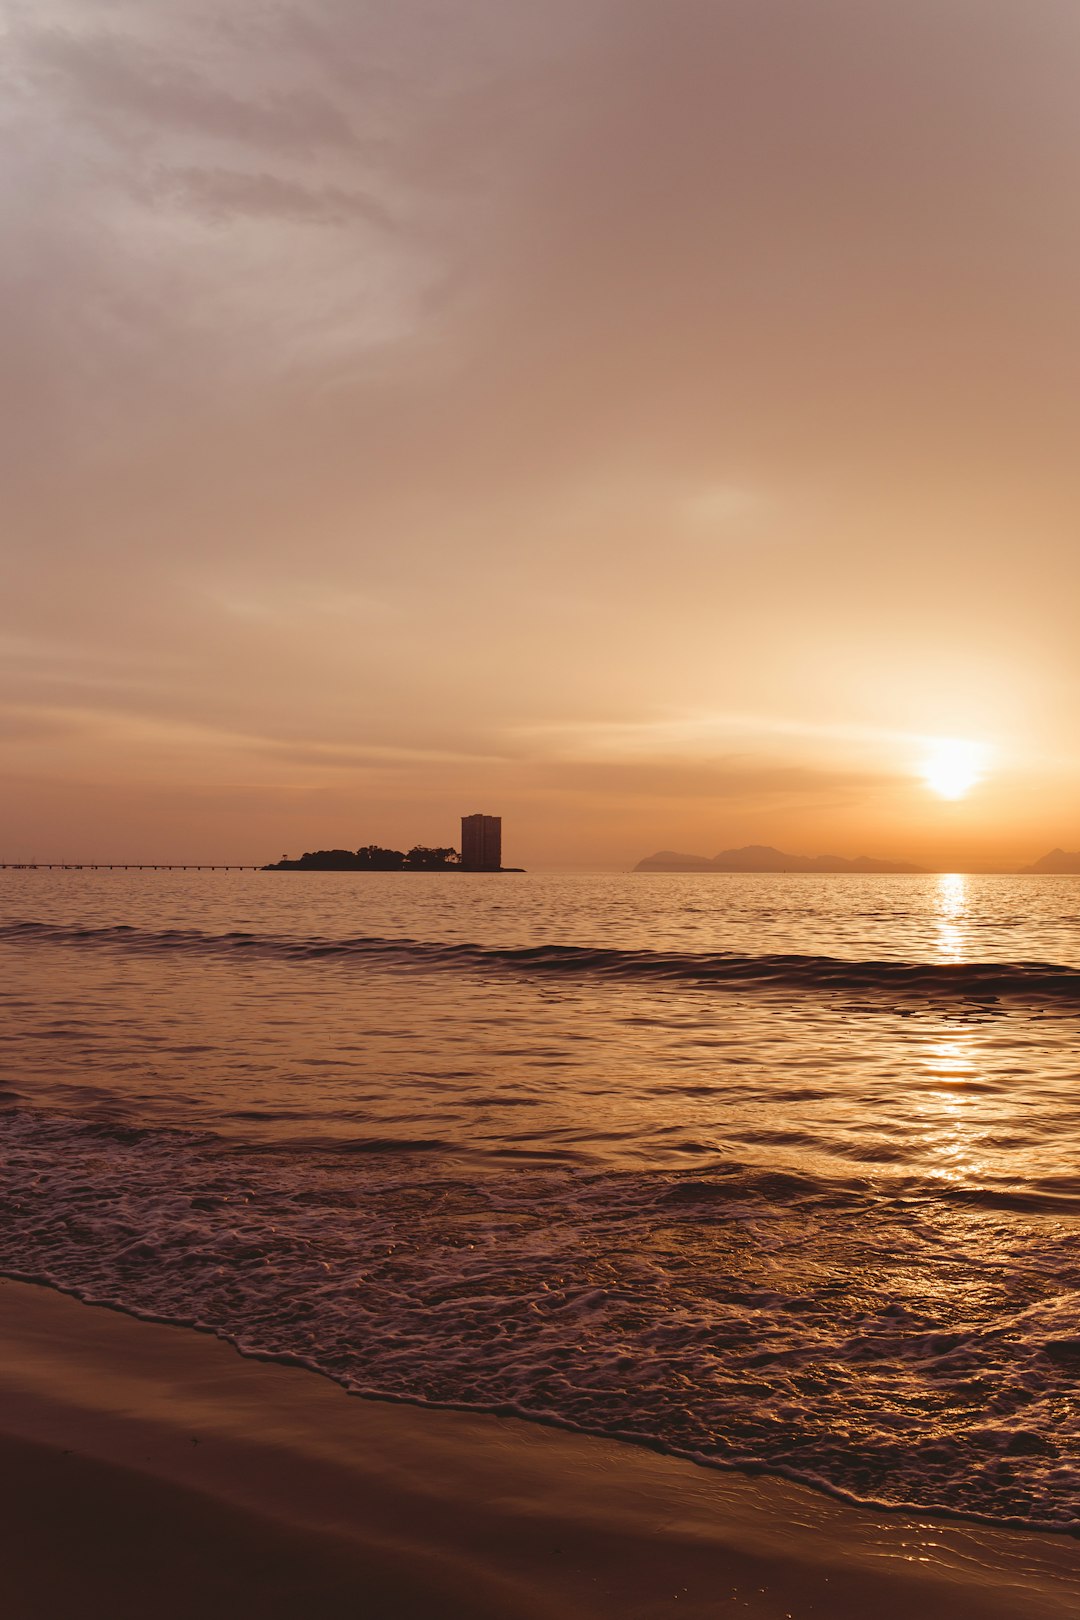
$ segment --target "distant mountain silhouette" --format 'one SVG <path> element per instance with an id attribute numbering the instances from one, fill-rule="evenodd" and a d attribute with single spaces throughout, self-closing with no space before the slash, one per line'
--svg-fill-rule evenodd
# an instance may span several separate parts
<path id="1" fill-rule="evenodd" d="M 640 861 L 633 870 L 637 872 L 780 872 L 859 873 L 922 873 L 925 869 L 911 864 L 862 856 L 853 859 L 832 855 L 811 857 L 787 854 L 772 847 L 751 845 L 740 849 L 723 851 L 712 859 L 670 851 L 662 851 Z"/>
<path id="2" fill-rule="evenodd" d="M 1024 874 L 1075 875 L 1080 874 L 1080 851 L 1069 852 L 1058 847 L 1029 866 L 1022 867 L 1018 870 Z"/>

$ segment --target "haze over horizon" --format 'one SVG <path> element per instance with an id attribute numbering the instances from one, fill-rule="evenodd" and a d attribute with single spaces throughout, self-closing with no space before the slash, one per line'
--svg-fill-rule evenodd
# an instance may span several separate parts
<path id="1" fill-rule="evenodd" d="M 139 5 L 135 0 L 0 0 L 3 107 L 4 590 L 0 599 L 0 859 L 265 860 L 315 847 L 454 842 L 463 811 L 502 813 L 513 865 L 626 867 L 659 848 L 706 853 L 753 843 L 954 868 L 1026 865 L 1056 846 L 1080 848 L 1076 604 L 1080 597 L 1077 340 L 1080 263 L 1080 12 L 1067 0 L 775 0 L 590 0 L 345 3 Z"/>

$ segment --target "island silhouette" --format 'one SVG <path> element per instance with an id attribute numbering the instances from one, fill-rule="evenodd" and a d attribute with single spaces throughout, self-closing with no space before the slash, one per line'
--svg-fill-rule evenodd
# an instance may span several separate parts
<path id="1" fill-rule="evenodd" d="M 397 871 L 408 870 L 438 871 L 460 868 L 461 860 L 457 850 L 450 847 L 415 846 L 406 852 L 369 844 L 354 851 L 342 849 L 326 849 L 307 852 L 295 860 L 286 856 L 262 869 L 269 870 Z"/>
<path id="2" fill-rule="evenodd" d="M 466 865 L 457 849 L 447 846 L 414 846 L 406 852 L 370 844 L 353 851 L 342 849 L 326 849 L 307 852 L 294 860 L 285 855 L 279 861 L 263 866 L 263 871 L 360 871 L 364 872 L 423 871 L 473 871 L 477 870 Z M 499 866 L 484 870 L 502 872 L 523 872 L 523 868 L 507 868 Z"/>

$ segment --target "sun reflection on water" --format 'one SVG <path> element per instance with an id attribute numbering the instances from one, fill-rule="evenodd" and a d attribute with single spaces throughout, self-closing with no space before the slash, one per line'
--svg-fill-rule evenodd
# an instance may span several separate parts
<path id="1" fill-rule="evenodd" d="M 978 1180 L 988 1167 L 980 1146 L 986 1130 L 986 1122 L 982 1117 L 982 1089 L 978 1031 L 972 1028 L 940 1029 L 918 1054 L 923 1076 L 915 1106 L 920 1114 L 925 1151 L 933 1176 L 956 1184 Z"/>
<path id="2" fill-rule="evenodd" d="M 948 962 L 959 962 L 967 958 L 966 938 L 969 900 L 967 877 L 959 873 L 940 874 L 936 904 L 937 948 L 941 959 Z"/>

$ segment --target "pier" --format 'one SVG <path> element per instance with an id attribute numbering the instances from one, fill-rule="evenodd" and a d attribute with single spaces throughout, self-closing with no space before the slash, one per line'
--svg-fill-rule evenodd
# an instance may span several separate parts
<path id="1" fill-rule="evenodd" d="M 69 871 L 96 870 L 177 871 L 257 871 L 261 869 L 260 864 L 163 863 L 38 861 L 34 862 L 0 862 L 0 870 L 62 870 Z"/>

